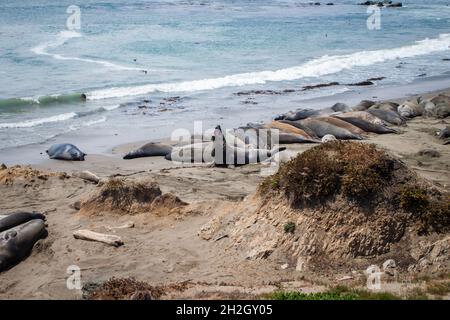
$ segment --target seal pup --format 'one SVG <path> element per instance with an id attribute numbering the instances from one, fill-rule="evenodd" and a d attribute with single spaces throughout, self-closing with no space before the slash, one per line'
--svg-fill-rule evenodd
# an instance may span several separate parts
<path id="1" fill-rule="evenodd" d="M 26 258 L 30 254 L 35 243 L 39 240 L 45 238 L 48 234 L 43 220 L 39 219 L 34 219 L 11 229 L 0 233 L 0 272 L 7 270 L 11 268 Z"/>
<path id="2" fill-rule="evenodd" d="M 326 135 L 330 134 L 334 136 L 338 139 L 348 140 L 351 139 L 362 140 L 362 137 L 356 134 L 355 134 L 344 128 L 339 127 L 333 124 L 327 122 L 312 118 L 308 119 L 301 120 L 301 124 L 305 125 L 315 132 L 318 137 L 321 138 Z"/>
<path id="3" fill-rule="evenodd" d="M 123 159 L 132 159 L 144 157 L 165 156 L 171 152 L 173 148 L 172 146 L 160 143 L 151 142 L 146 144 L 135 150 L 131 151 L 124 156 Z"/>
<path id="4" fill-rule="evenodd" d="M 313 131 L 309 128 L 303 125 L 298 121 L 283 120 L 279 120 L 278 122 L 283 123 L 285 123 L 300 129 L 307 133 L 308 135 L 314 139 L 318 139 L 318 138 L 314 131 Z"/>
<path id="5" fill-rule="evenodd" d="M 335 141 L 337 140 L 336 137 L 330 134 L 326 134 L 328 135 L 323 136 L 321 142 L 323 143 L 332 142 L 330 141 Z"/>
<path id="6" fill-rule="evenodd" d="M 46 152 L 49 156 L 50 159 L 65 160 L 80 161 L 84 161 L 85 159 L 86 154 L 76 147 L 75 145 L 67 143 L 62 143 L 64 144 L 56 144 L 51 146 Z"/>
<path id="7" fill-rule="evenodd" d="M 243 165 L 253 163 L 258 163 L 264 161 L 268 159 L 277 153 L 286 149 L 287 148 L 281 147 L 275 147 L 270 150 L 268 149 L 247 148 L 233 147 L 228 144 L 219 124 L 214 130 L 213 143 L 214 148 L 213 153 L 214 159 L 214 163 L 216 166 L 229 165 Z"/>
<path id="8" fill-rule="evenodd" d="M 34 219 L 40 219 L 45 221 L 46 219 L 45 215 L 35 212 L 17 212 L 6 215 L 4 218 L 0 217 L 0 232 L 7 230 L 27 222 Z"/>

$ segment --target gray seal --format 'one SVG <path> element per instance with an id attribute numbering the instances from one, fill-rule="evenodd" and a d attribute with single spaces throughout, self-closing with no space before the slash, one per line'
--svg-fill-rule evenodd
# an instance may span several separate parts
<path id="1" fill-rule="evenodd" d="M 27 222 L 34 219 L 38 219 L 45 220 L 46 218 L 43 214 L 34 212 L 15 212 L 17 213 L 12 213 L 7 215 L 3 218 L 0 219 L 0 232 L 7 230 Z"/>
<path id="2" fill-rule="evenodd" d="M 67 143 L 62 143 L 64 144 L 56 144 L 51 146 L 46 152 L 49 155 L 50 159 L 65 160 L 80 161 L 84 161 L 85 159 L 86 154 L 76 147 L 75 145 Z"/>
<path id="3" fill-rule="evenodd" d="M 10 269 L 26 258 L 31 252 L 34 245 L 37 241 L 46 237 L 48 233 L 47 232 L 44 221 L 40 219 L 34 219 L 12 229 L 0 233 L 0 272 Z"/>
<path id="4" fill-rule="evenodd" d="M 173 147 L 165 144 L 151 142 L 144 145 L 139 148 L 128 153 L 122 158 L 125 159 L 132 159 L 144 157 L 166 156 L 168 154 L 172 152 Z"/>

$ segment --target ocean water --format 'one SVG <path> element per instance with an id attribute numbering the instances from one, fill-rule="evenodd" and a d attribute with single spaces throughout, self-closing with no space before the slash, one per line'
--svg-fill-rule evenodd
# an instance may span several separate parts
<path id="1" fill-rule="evenodd" d="M 387 8 L 381 10 L 379 31 L 367 29 L 367 7 L 356 5 L 358 0 L 335 0 L 333 6 L 311 5 L 306 1 L 236 0 L 232 1 L 186 0 L 161 1 L 115 0 L 55 1 L 43 0 L 1 1 L 0 7 L 0 149 L 29 145 L 66 141 L 77 136 L 120 136 L 122 142 L 139 138 L 154 139 L 168 136 L 173 129 L 196 120 L 203 120 L 207 123 L 244 124 L 252 115 L 265 112 L 268 116 L 300 106 L 306 99 L 355 90 L 350 84 L 371 78 L 386 77 L 375 84 L 380 87 L 411 82 L 418 78 L 443 75 L 450 70 L 450 62 L 442 60 L 450 57 L 450 7 L 448 1 L 404 0 L 404 8 Z M 67 27 L 67 19 L 72 15 L 66 11 L 71 4 L 80 8 L 80 28 Z M 303 91 L 302 86 L 339 81 L 339 86 Z M 271 90 L 280 94 L 237 94 L 250 90 Z"/>

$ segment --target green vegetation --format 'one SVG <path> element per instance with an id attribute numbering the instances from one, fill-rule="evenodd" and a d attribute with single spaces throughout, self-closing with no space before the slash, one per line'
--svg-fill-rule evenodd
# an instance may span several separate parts
<path id="1" fill-rule="evenodd" d="M 450 292 L 450 282 L 432 282 L 427 285 L 426 292 L 433 295 L 440 296 L 444 296 L 449 294 Z"/>
<path id="2" fill-rule="evenodd" d="M 284 225 L 284 232 L 287 233 L 294 233 L 295 231 L 296 226 L 295 223 L 291 222 L 289 222 Z"/>
<path id="3" fill-rule="evenodd" d="M 424 213 L 427 209 L 429 205 L 430 201 L 426 191 L 421 188 L 417 187 L 405 187 L 400 193 L 400 207 L 405 210 L 413 212 Z"/>
<path id="4" fill-rule="evenodd" d="M 391 293 L 383 292 L 371 292 L 359 289 L 353 289 L 343 286 L 339 286 L 328 290 L 324 292 L 313 293 L 291 292 L 278 291 L 271 294 L 266 297 L 267 299 L 272 300 L 399 300 L 402 298 Z"/>

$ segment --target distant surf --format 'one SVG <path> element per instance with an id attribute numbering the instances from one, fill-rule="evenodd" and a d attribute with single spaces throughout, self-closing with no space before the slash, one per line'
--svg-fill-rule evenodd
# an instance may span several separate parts
<path id="1" fill-rule="evenodd" d="M 17 107 L 37 104 L 42 106 L 47 105 L 58 103 L 76 103 L 81 102 L 86 100 L 86 96 L 81 93 L 73 93 L 71 94 L 57 94 L 44 96 L 34 97 L 13 98 L 7 99 L 0 99 L 0 109 L 8 107 Z"/>
<path id="2" fill-rule="evenodd" d="M 43 118 L 32 119 L 18 122 L 6 123 L 0 123 L 0 129 L 21 128 L 29 128 L 38 126 L 49 123 L 53 123 L 57 122 L 66 121 L 71 119 L 84 117 L 104 112 L 113 110 L 120 107 L 120 105 L 114 105 L 99 108 L 87 111 L 73 112 L 65 113 Z M 89 122 L 88 120 L 87 125 L 95 124 L 99 122 Z M 106 121 L 106 118 L 102 117 L 100 122 Z M 90 120 L 93 121 L 99 121 L 97 120 Z"/>
<path id="3" fill-rule="evenodd" d="M 450 34 L 441 34 L 438 38 L 421 40 L 412 45 L 395 48 L 370 51 L 362 51 L 347 55 L 333 56 L 326 55 L 320 58 L 312 60 L 302 65 L 273 71 L 266 71 L 243 73 L 216 78 L 172 83 L 152 84 L 129 87 L 117 87 L 86 92 L 87 100 L 93 100 L 143 95 L 154 92 L 189 92 L 211 90 L 225 87 L 264 84 L 267 82 L 286 81 L 295 80 L 308 77 L 318 77 L 333 74 L 356 67 L 362 67 L 397 59 L 403 58 L 407 58 L 449 50 L 450 40 Z"/>
<path id="4" fill-rule="evenodd" d="M 49 49 L 53 49 L 58 47 L 62 45 L 72 38 L 79 38 L 83 35 L 75 31 L 64 30 L 60 32 L 53 41 L 46 42 L 38 45 L 30 50 L 37 55 L 43 55 L 52 57 L 58 60 L 67 60 L 80 61 L 88 63 L 93 63 L 98 64 L 113 70 L 126 71 L 126 70 L 133 71 L 142 71 L 142 68 L 140 68 L 125 66 L 113 63 L 108 61 L 85 58 L 66 56 L 60 54 L 52 53 L 48 52 Z"/>

